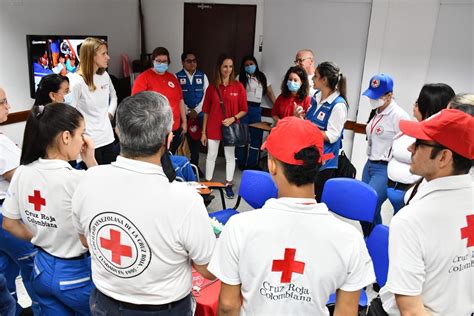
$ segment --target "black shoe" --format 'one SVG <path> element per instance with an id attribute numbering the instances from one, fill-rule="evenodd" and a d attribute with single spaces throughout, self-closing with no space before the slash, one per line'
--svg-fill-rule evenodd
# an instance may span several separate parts
<path id="1" fill-rule="evenodd" d="M 22 313 L 21 311 L 20 316 L 32 316 L 34 315 L 31 307 L 26 307 L 28 308 L 23 308 Z"/>
<path id="2" fill-rule="evenodd" d="M 210 204 L 215 197 L 215 196 L 208 194 L 209 195 L 204 195 L 202 196 L 203 198 L 204 203 L 206 207 Z"/>
<path id="3" fill-rule="evenodd" d="M 232 188 L 232 185 L 226 185 L 225 190 L 224 188 L 225 196 L 228 199 L 234 199 L 235 197 L 235 195 Z"/>

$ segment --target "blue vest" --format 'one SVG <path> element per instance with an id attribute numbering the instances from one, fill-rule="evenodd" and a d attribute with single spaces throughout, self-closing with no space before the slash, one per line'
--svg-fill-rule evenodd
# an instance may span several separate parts
<path id="1" fill-rule="evenodd" d="M 196 70 L 193 77 L 193 82 L 190 81 L 184 69 L 175 74 L 180 84 L 182 89 L 184 102 L 189 109 L 193 109 L 200 103 L 204 96 L 204 74 L 202 71 Z"/>
<path id="2" fill-rule="evenodd" d="M 316 110 L 317 106 L 316 100 L 312 97 L 311 103 L 311 107 L 307 113 L 306 118 L 318 126 L 321 131 L 326 131 L 330 115 L 335 105 L 339 103 L 343 103 L 346 104 L 345 99 L 339 96 L 334 99 L 332 103 L 325 102 L 318 110 Z M 333 159 L 327 160 L 320 170 L 329 169 L 336 169 L 338 166 L 338 160 L 339 150 L 342 146 L 342 143 L 343 129 L 340 136 L 334 143 L 324 142 L 324 154 L 331 153 L 335 154 Z"/>

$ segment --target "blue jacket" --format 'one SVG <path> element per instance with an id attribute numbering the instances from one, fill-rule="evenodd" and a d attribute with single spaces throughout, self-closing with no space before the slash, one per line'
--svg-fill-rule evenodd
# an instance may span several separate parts
<path id="1" fill-rule="evenodd" d="M 184 102 L 189 109 L 193 109 L 200 103 L 204 96 L 204 74 L 201 70 L 196 70 L 193 77 L 193 82 L 190 81 L 184 69 L 176 73 L 176 76 L 180 84 L 182 89 Z"/>

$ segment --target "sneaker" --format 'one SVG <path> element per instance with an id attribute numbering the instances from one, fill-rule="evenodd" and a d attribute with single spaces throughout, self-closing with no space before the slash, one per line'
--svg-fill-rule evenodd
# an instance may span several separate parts
<path id="1" fill-rule="evenodd" d="M 225 193 L 225 197 L 229 199 L 231 199 L 235 198 L 235 195 L 232 188 L 232 185 L 226 185 L 225 190 L 224 188 Z"/>

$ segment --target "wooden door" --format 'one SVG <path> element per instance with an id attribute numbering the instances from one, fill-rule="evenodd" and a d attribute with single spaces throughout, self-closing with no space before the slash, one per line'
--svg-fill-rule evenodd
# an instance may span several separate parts
<path id="1" fill-rule="evenodd" d="M 253 54 L 254 50 L 254 44 L 256 17 L 256 5 L 203 4 L 191 3 L 185 3 L 184 8 L 184 41 L 183 46 L 185 51 L 188 50 L 195 52 L 198 62 L 198 68 L 206 73 L 211 83 L 214 77 L 214 70 L 217 58 L 222 53 L 226 53 L 233 57 L 236 74 L 238 73 L 240 66 L 241 59 L 248 54 Z"/>

